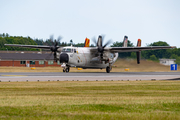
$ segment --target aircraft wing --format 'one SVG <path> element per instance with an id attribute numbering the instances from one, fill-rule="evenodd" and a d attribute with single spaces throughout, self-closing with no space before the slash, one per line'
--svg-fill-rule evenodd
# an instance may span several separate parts
<path id="1" fill-rule="evenodd" d="M 148 47 L 113 47 L 105 48 L 105 51 L 116 52 L 136 52 L 146 50 L 152 50 L 165 49 L 176 48 L 176 46 L 150 46 Z"/>
<path id="2" fill-rule="evenodd" d="M 27 45 L 13 44 L 3 44 L 6 46 L 19 47 L 32 48 L 46 49 L 51 49 L 51 46 L 37 45 Z"/>

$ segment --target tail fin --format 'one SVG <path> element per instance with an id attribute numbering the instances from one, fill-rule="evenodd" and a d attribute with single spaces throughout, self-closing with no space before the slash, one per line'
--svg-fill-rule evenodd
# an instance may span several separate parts
<path id="1" fill-rule="evenodd" d="M 140 64 L 141 55 L 141 51 L 137 51 L 139 52 L 136 52 L 137 58 L 137 64 Z M 141 47 L 141 39 L 138 39 L 137 46 L 137 47 Z"/>
<path id="2" fill-rule="evenodd" d="M 84 47 L 89 47 L 90 41 L 90 39 L 86 38 L 85 40 Z"/>
<path id="3" fill-rule="evenodd" d="M 137 46 L 137 47 L 141 47 L 141 39 L 138 39 Z"/>
<path id="4" fill-rule="evenodd" d="M 127 47 L 128 41 L 128 36 L 124 36 L 123 47 Z"/>

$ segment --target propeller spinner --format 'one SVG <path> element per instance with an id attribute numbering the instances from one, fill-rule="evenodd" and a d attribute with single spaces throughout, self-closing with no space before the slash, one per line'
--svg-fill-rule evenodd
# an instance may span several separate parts
<path id="1" fill-rule="evenodd" d="M 98 48 L 97 49 L 100 54 L 101 58 L 102 60 L 103 58 L 103 56 L 104 48 L 111 43 L 111 39 L 110 41 L 109 39 L 103 47 L 104 36 L 103 38 L 101 35 L 99 35 L 97 43 L 95 38 L 94 37 L 93 41 L 96 45 Z"/>
<path id="2" fill-rule="evenodd" d="M 60 46 L 58 46 L 58 42 L 60 42 L 61 38 L 60 36 L 58 38 L 57 41 L 53 39 L 53 35 L 50 36 L 50 40 L 51 40 L 52 44 L 55 44 L 54 45 L 50 47 L 50 49 L 52 52 L 54 56 L 54 61 L 56 61 L 57 62 L 57 51 Z M 57 42 L 57 41 L 59 41 Z"/>

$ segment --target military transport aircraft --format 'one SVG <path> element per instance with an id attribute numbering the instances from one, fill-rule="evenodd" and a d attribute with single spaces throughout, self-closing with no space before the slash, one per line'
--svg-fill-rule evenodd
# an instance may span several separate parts
<path id="1" fill-rule="evenodd" d="M 144 50 L 153 50 L 162 49 L 177 48 L 174 46 L 157 46 L 141 47 L 141 39 L 138 39 L 137 46 L 138 47 L 128 47 L 127 45 L 128 37 L 126 36 L 124 36 L 123 47 L 107 47 L 108 44 L 110 44 L 110 41 L 103 45 L 103 40 L 102 36 L 99 36 L 97 42 L 94 40 L 96 43 L 96 47 L 89 47 L 89 45 L 88 45 L 85 47 L 74 47 L 71 45 L 72 46 L 62 47 L 58 46 L 56 40 L 54 46 L 33 45 L 29 45 L 9 44 L 5 44 L 6 46 L 21 47 L 33 48 L 46 49 L 50 49 L 54 54 L 54 60 L 56 61 L 58 60 L 61 64 L 62 69 L 63 67 L 63 72 L 68 72 L 70 71 L 70 67 L 76 67 L 86 69 L 106 69 L 106 72 L 109 73 L 112 69 L 112 65 L 114 64 L 118 57 L 118 53 L 121 52 L 136 52 L 137 54 L 137 64 L 140 64 L 141 51 Z M 85 43 L 88 44 L 89 40 L 87 42 L 85 39 Z"/>

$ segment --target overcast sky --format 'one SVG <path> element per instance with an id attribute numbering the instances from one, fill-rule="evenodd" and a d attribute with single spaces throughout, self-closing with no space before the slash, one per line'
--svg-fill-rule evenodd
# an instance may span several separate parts
<path id="1" fill-rule="evenodd" d="M 172 46 L 180 47 L 180 0 L 0 0 L 0 33 L 7 33 L 12 36 L 23 36 L 25 37 L 30 36 L 31 38 L 48 39 L 50 35 L 54 34 L 54 38 L 56 38 L 60 35 L 64 38 L 60 41 L 69 42 L 71 38 L 74 43 L 83 43 L 86 37 L 90 38 L 97 37 L 102 34 L 105 35 L 105 40 L 113 39 L 113 43 L 114 42 L 123 40 L 124 35 L 127 35 L 130 41 L 135 45 L 138 38 L 142 38 L 142 46 L 146 46 L 148 44 L 159 41 L 165 41 Z"/>

